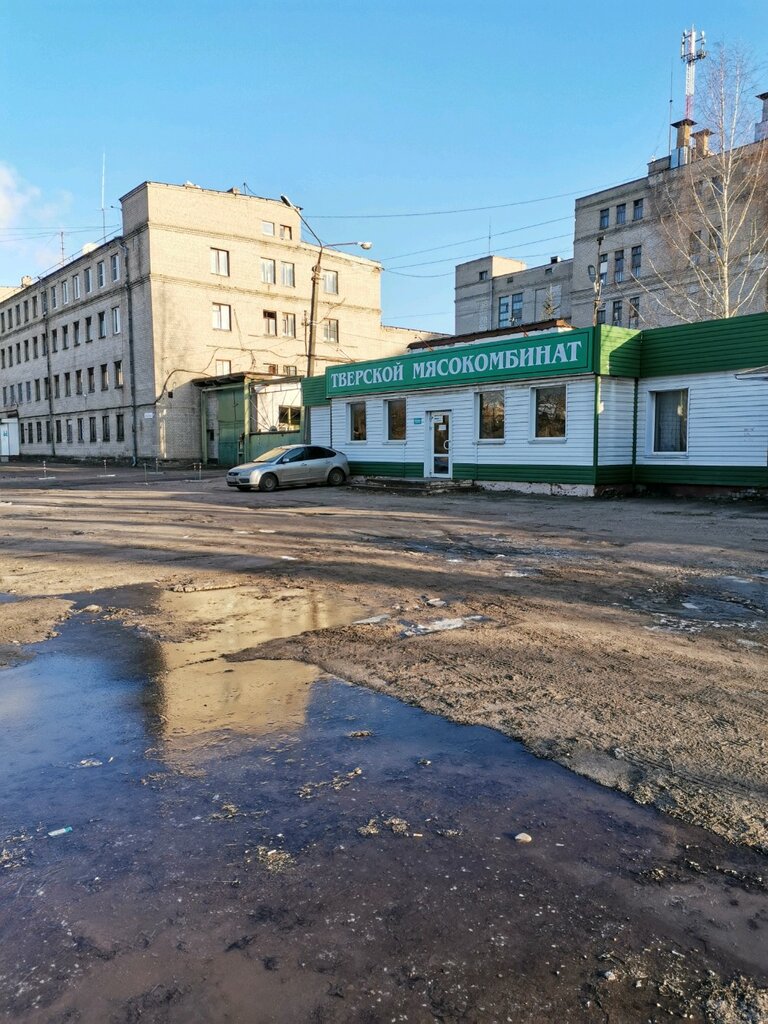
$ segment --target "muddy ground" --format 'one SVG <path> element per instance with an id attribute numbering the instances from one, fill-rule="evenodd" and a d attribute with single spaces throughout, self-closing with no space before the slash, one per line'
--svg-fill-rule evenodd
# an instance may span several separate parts
<path id="1" fill-rule="evenodd" d="M 11 599 L 0 604 L 0 665 L 22 667 L 32 644 L 52 639 L 78 617 L 118 624 L 138 639 L 163 646 L 163 667 L 176 719 L 209 707 L 210 728 L 227 728 L 227 701 L 208 701 L 206 667 L 223 659 L 235 676 L 284 660 L 377 690 L 458 722 L 489 726 L 523 743 L 528 750 L 693 826 L 702 826 L 722 842 L 754 850 L 748 873 L 753 890 L 768 846 L 768 510 L 764 504 L 636 499 L 598 502 L 495 495 L 425 495 L 322 488 L 263 495 L 227 491 L 218 475 L 199 481 L 158 477 L 146 483 L 123 471 L 111 481 L 64 469 L 55 481 L 39 480 L 34 468 L 13 468 L 0 477 L 0 590 Z M 663 1012 L 720 1022 L 767 1020 L 766 998 L 730 966 L 697 1002 L 682 999 Z M 582 997 L 579 1014 L 559 1019 L 650 1020 L 653 1014 L 637 1008 L 590 1017 Z M 767 981 L 768 957 L 743 965 L 759 987 Z M 476 1010 L 422 1019 L 505 1020 Z M 755 940 L 765 950 L 766 908 L 753 913 Z M 177 1020 L 165 1005 L 141 1019 Z M 327 1020 L 359 1019 L 339 1012 Z"/>

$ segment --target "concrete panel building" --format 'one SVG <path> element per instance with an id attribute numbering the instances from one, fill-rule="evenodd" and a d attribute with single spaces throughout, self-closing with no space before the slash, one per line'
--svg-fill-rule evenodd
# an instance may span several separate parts
<path id="1" fill-rule="evenodd" d="M 500 329 L 551 320 L 571 320 L 571 293 L 572 261 L 553 256 L 546 265 L 530 268 L 521 260 L 490 255 L 457 266 L 455 274 L 455 334 L 460 335 L 476 332 Z"/>
<path id="2" fill-rule="evenodd" d="M 82 254 L 37 279 L 23 278 L 21 288 L 0 290 L 0 416 L 18 419 L 21 454 L 130 459 L 190 460 L 201 458 L 201 397 L 191 380 L 246 372 L 276 378 L 306 373 L 310 334 L 315 334 L 314 366 L 319 372 L 329 365 L 396 354 L 429 333 L 386 327 L 381 322 L 379 263 L 334 249 L 323 249 L 317 279 L 316 331 L 310 332 L 312 279 L 321 249 L 301 240 L 299 212 L 279 201 L 185 185 L 144 182 L 122 198 L 122 233 L 98 246 L 85 246 Z"/>

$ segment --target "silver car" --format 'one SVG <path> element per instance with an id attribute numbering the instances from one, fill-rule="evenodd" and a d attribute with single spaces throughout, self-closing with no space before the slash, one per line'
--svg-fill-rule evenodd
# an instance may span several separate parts
<path id="1" fill-rule="evenodd" d="M 281 486 L 291 486 L 316 483 L 343 484 L 349 474 L 349 465 L 344 455 L 332 449 L 315 445 L 289 445 L 275 448 L 261 455 L 253 461 L 234 467 L 228 471 L 226 478 L 227 485 L 242 491 L 247 491 L 257 488 L 262 491 L 270 492 Z"/>

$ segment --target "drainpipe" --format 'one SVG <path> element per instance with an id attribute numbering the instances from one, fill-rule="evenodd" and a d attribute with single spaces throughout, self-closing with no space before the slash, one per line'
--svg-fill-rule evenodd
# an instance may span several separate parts
<path id="1" fill-rule="evenodd" d="M 55 426 L 54 422 L 53 389 L 53 382 L 51 358 L 51 350 L 48 327 L 48 304 L 47 289 L 43 289 L 46 293 L 44 298 L 41 292 L 41 306 L 45 301 L 45 308 L 43 312 L 43 336 L 40 342 L 45 345 L 46 355 L 46 367 L 48 375 L 48 418 L 50 426 L 51 438 L 51 450 L 52 456 L 56 457 Z"/>
<path id="2" fill-rule="evenodd" d="M 128 246 L 122 238 L 120 244 L 124 257 L 125 285 L 127 304 L 127 316 L 128 336 L 131 402 L 132 418 L 131 430 L 132 436 L 132 464 L 135 468 L 138 463 L 137 420 L 134 339 L 133 309 Z"/>

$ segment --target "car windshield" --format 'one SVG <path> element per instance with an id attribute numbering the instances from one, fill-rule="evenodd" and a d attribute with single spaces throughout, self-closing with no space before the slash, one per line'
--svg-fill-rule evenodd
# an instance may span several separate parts
<path id="1" fill-rule="evenodd" d="M 291 447 L 287 446 L 282 446 L 270 450 L 256 457 L 253 461 L 258 463 L 275 461 L 282 455 L 291 450 Z"/>

